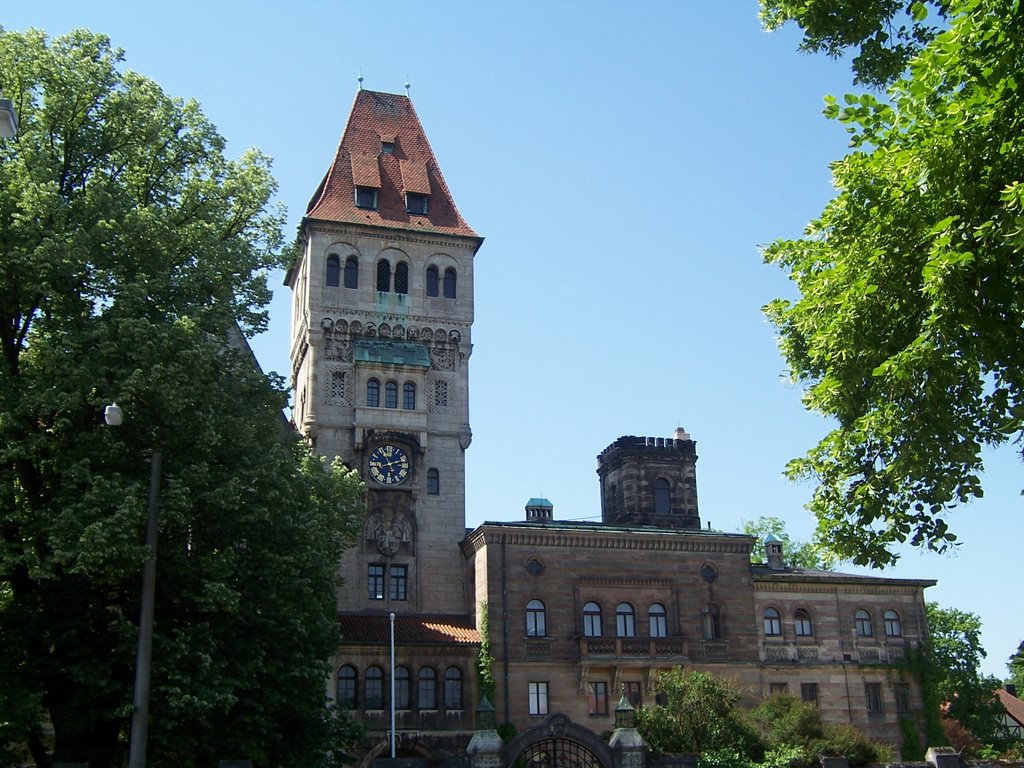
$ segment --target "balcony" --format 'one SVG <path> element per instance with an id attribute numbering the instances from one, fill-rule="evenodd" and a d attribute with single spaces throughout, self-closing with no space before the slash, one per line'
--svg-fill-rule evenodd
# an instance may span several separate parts
<path id="1" fill-rule="evenodd" d="M 681 637 L 663 637 L 659 638 L 641 637 L 583 637 L 578 639 L 580 660 L 603 659 L 667 659 L 682 661 L 688 656 L 686 639 Z"/>

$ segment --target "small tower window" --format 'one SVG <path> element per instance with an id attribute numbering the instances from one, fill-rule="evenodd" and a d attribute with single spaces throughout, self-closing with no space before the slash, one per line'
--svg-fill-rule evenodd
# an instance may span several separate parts
<path id="1" fill-rule="evenodd" d="M 426 271 L 426 293 L 428 297 L 437 297 L 439 294 L 439 269 L 435 266 L 429 266 Z"/>
<path id="2" fill-rule="evenodd" d="M 350 256 L 346 259 L 344 273 L 344 288 L 354 289 L 358 288 L 358 259 L 354 256 Z"/>
<path id="3" fill-rule="evenodd" d="M 445 298 L 452 299 L 456 299 L 457 279 L 457 275 L 455 269 L 451 268 L 447 268 L 444 273 L 443 288 Z"/>
<path id="4" fill-rule="evenodd" d="M 411 192 L 406 192 L 406 211 L 411 214 L 418 215 L 426 215 L 428 211 L 428 195 Z"/>
<path id="5" fill-rule="evenodd" d="M 401 294 L 408 294 L 408 264 L 405 262 L 400 262 L 396 265 L 395 272 L 395 292 Z"/>
<path id="6" fill-rule="evenodd" d="M 370 379 L 367 383 L 367 407 L 379 407 L 380 403 L 380 384 L 378 380 L 374 379 Z"/>
<path id="7" fill-rule="evenodd" d="M 336 254 L 330 254 L 326 260 L 326 285 L 330 287 L 338 287 L 340 278 L 340 259 Z"/>
<path id="8" fill-rule="evenodd" d="M 654 484 L 654 493 L 655 511 L 656 515 L 668 515 L 671 510 L 671 493 L 669 481 L 663 478 L 658 478 Z"/>
<path id="9" fill-rule="evenodd" d="M 406 382 L 403 386 L 403 409 L 408 410 L 415 410 L 416 406 L 416 385 L 412 382 Z"/>
<path id="10" fill-rule="evenodd" d="M 398 404 L 398 384 L 394 381 L 387 381 L 385 385 L 385 408 L 397 408 Z"/>
<path id="11" fill-rule="evenodd" d="M 377 189 L 373 187 L 359 186 L 355 186 L 355 203 L 358 208 L 369 209 L 377 209 Z"/>
<path id="12" fill-rule="evenodd" d="M 389 262 L 385 259 L 380 259 L 377 264 L 377 283 L 376 290 L 379 292 L 386 292 L 390 291 L 391 277 L 391 267 Z"/>
<path id="13" fill-rule="evenodd" d="M 427 491 L 428 495 L 439 495 L 439 471 L 435 468 L 429 468 L 427 475 Z"/>

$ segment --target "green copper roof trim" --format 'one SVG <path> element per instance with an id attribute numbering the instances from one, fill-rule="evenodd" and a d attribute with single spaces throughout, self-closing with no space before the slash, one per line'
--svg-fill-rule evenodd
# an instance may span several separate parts
<path id="1" fill-rule="evenodd" d="M 416 366 L 426 368 L 430 368 L 430 360 L 428 347 L 422 344 L 407 342 L 356 340 L 353 345 L 354 351 L 354 358 L 355 362 L 395 365 Z"/>
<path id="2" fill-rule="evenodd" d="M 526 507 L 538 507 L 553 508 L 553 504 L 548 499 L 544 498 L 539 498 L 535 497 L 528 500 Z"/>

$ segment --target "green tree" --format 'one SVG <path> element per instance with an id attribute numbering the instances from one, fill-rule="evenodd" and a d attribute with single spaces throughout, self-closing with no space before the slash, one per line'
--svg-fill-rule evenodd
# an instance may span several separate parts
<path id="1" fill-rule="evenodd" d="M 756 761 L 763 757 L 763 747 L 753 726 L 742 715 L 736 707 L 742 694 L 734 684 L 707 673 L 685 670 L 677 667 L 658 675 L 657 690 L 664 703 L 639 707 L 636 713 L 636 727 L 651 748 L 657 753 L 696 754 L 721 750 L 738 752 Z"/>
<path id="2" fill-rule="evenodd" d="M 1007 665 L 1009 673 L 1009 682 L 1017 686 L 1018 696 L 1024 696 L 1024 640 L 1019 645 L 1016 651 L 1008 660 Z"/>
<path id="3" fill-rule="evenodd" d="M 834 59 L 854 51 L 851 65 L 855 75 L 854 82 L 879 87 L 889 84 L 904 71 L 911 58 L 933 39 L 939 27 L 929 19 L 929 8 L 941 21 L 946 14 L 949 3 L 943 0 L 761 0 L 761 18 L 766 28 L 773 30 L 790 21 L 796 22 L 804 34 L 800 49 L 807 52 L 823 52 Z"/>
<path id="4" fill-rule="evenodd" d="M 835 554 L 816 542 L 803 542 L 792 539 L 786 531 L 785 524 L 780 518 L 772 516 L 762 516 L 752 521 L 742 520 L 741 533 L 756 537 L 760 544 L 771 534 L 783 543 L 785 563 L 792 566 L 807 569 L 834 570 L 839 561 Z M 763 548 L 755 546 L 751 553 L 751 562 L 761 563 L 764 556 Z"/>
<path id="5" fill-rule="evenodd" d="M 254 151 L 233 162 L 223 156 L 224 142 L 194 103 L 169 98 L 154 82 L 121 68 L 122 55 L 102 36 L 81 31 L 51 40 L 38 30 L 20 34 L 0 30 L 0 72 L 20 118 L 19 135 L 0 143 L 0 744 L 26 744 L 36 764 L 87 760 L 95 767 L 122 765 L 130 717 L 148 481 L 147 452 L 158 446 L 163 456 L 149 755 L 152 766 L 208 766 L 221 757 L 244 756 L 261 764 L 320 765 L 328 749 L 351 735 L 348 719 L 327 712 L 323 693 L 327 657 L 336 649 L 335 576 L 338 558 L 352 536 L 360 494 L 359 480 L 340 466 L 327 466 L 286 436 L 281 411 L 287 399 L 279 383 L 262 376 L 244 344 L 226 340 L 264 327 L 267 269 L 279 266 L 281 214 L 267 205 L 275 187 L 266 158 Z M 125 425 L 115 430 L 102 425 L 101 410 L 112 399 L 124 406 Z M 5 755 L 6 764 L 21 764 L 19 756 Z"/>
<path id="6" fill-rule="evenodd" d="M 1024 432 L 1024 258 L 1024 183 L 1024 102 L 1016 90 L 1024 62 L 1024 22 L 1020 3 L 1005 0 L 952 0 L 945 4 L 947 26 L 924 40 L 881 100 L 869 94 L 827 100 L 826 115 L 843 123 L 852 134 L 852 152 L 831 166 L 838 193 L 801 239 L 776 241 L 765 250 L 765 260 L 785 270 L 800 292 L 797 300 L 776 299 L 766 307 L 793 379 L 805 386 L 804 404 L 834 421 L 835 428 L 803 457 L 790 462 L 786 471 L 794 479 L 811 479 L 816 486 L 808 507 L 817 515 L 822 543 L 855 563 L 883 566 L 896 560 L 895 547 L 904 542 L 944 552 L 957 541 L 945 520 L 952 509 L 982 495 L 982 448 L 1018 439 Z M 912 2 L 909 12 L 924 25 L 927 5 Z M 846 11 L 877 6 L 850 2 L 824 3 Z"/>
<path id="7" fill-rule="evenodd" d="M 946 717 L 956 721 L 982 745 L 1001 745 L 1002 737 L 998 729 L 1004 710 L 994 692 L 1002 685 L 997 678 L 982 676 L 978 670 L 986 653 L 981 643 L 981 620 L 975 614 L 928 603 L 926 609 L 929 631 L 927 658 L 930 671 L 928 677 L 942 703 Z"/>

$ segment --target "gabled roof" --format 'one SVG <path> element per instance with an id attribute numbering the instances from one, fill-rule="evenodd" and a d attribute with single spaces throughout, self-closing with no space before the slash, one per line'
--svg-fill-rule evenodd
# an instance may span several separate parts
<path id="1" fill-rule="evenodd" d="M 395 619 L 395 643 L 414 644 L 446 644 L 471 645 L 480 643 L 480 636 L 471 617 L 443 615 L 397 615 Z M 390 639 L 390 618 L 385 614 L 339 614 L 338 619 L 343 643 L 387 643 Z"/>
<path id="2" fill-rule="evenodd" d="M 414 231 L 479 237 L 462 218 L 455 205 L 411 101 L 408 96 L 361 90 L 357 94 L 332 165 L 308 205 L 305 219 L 334 222 L 355 223 Z M 370 187 L 377 190 L 377 209 L 360 208 L 355 205 L 355 186 Z M 406 213 L 405 192 L 427 194 L 427 213 L 423 215 Z M 385 152 L 384 143 L 391 145 Z"/>
<path id="3" fill-rule="evenodd" d="M 998 689 L 997 694 L 1000 701 L 1006 710 L 1008 715 L 1020 725 L 1024 726 L 1024 701 L 1012 695 L 1004 689 Z"/>

